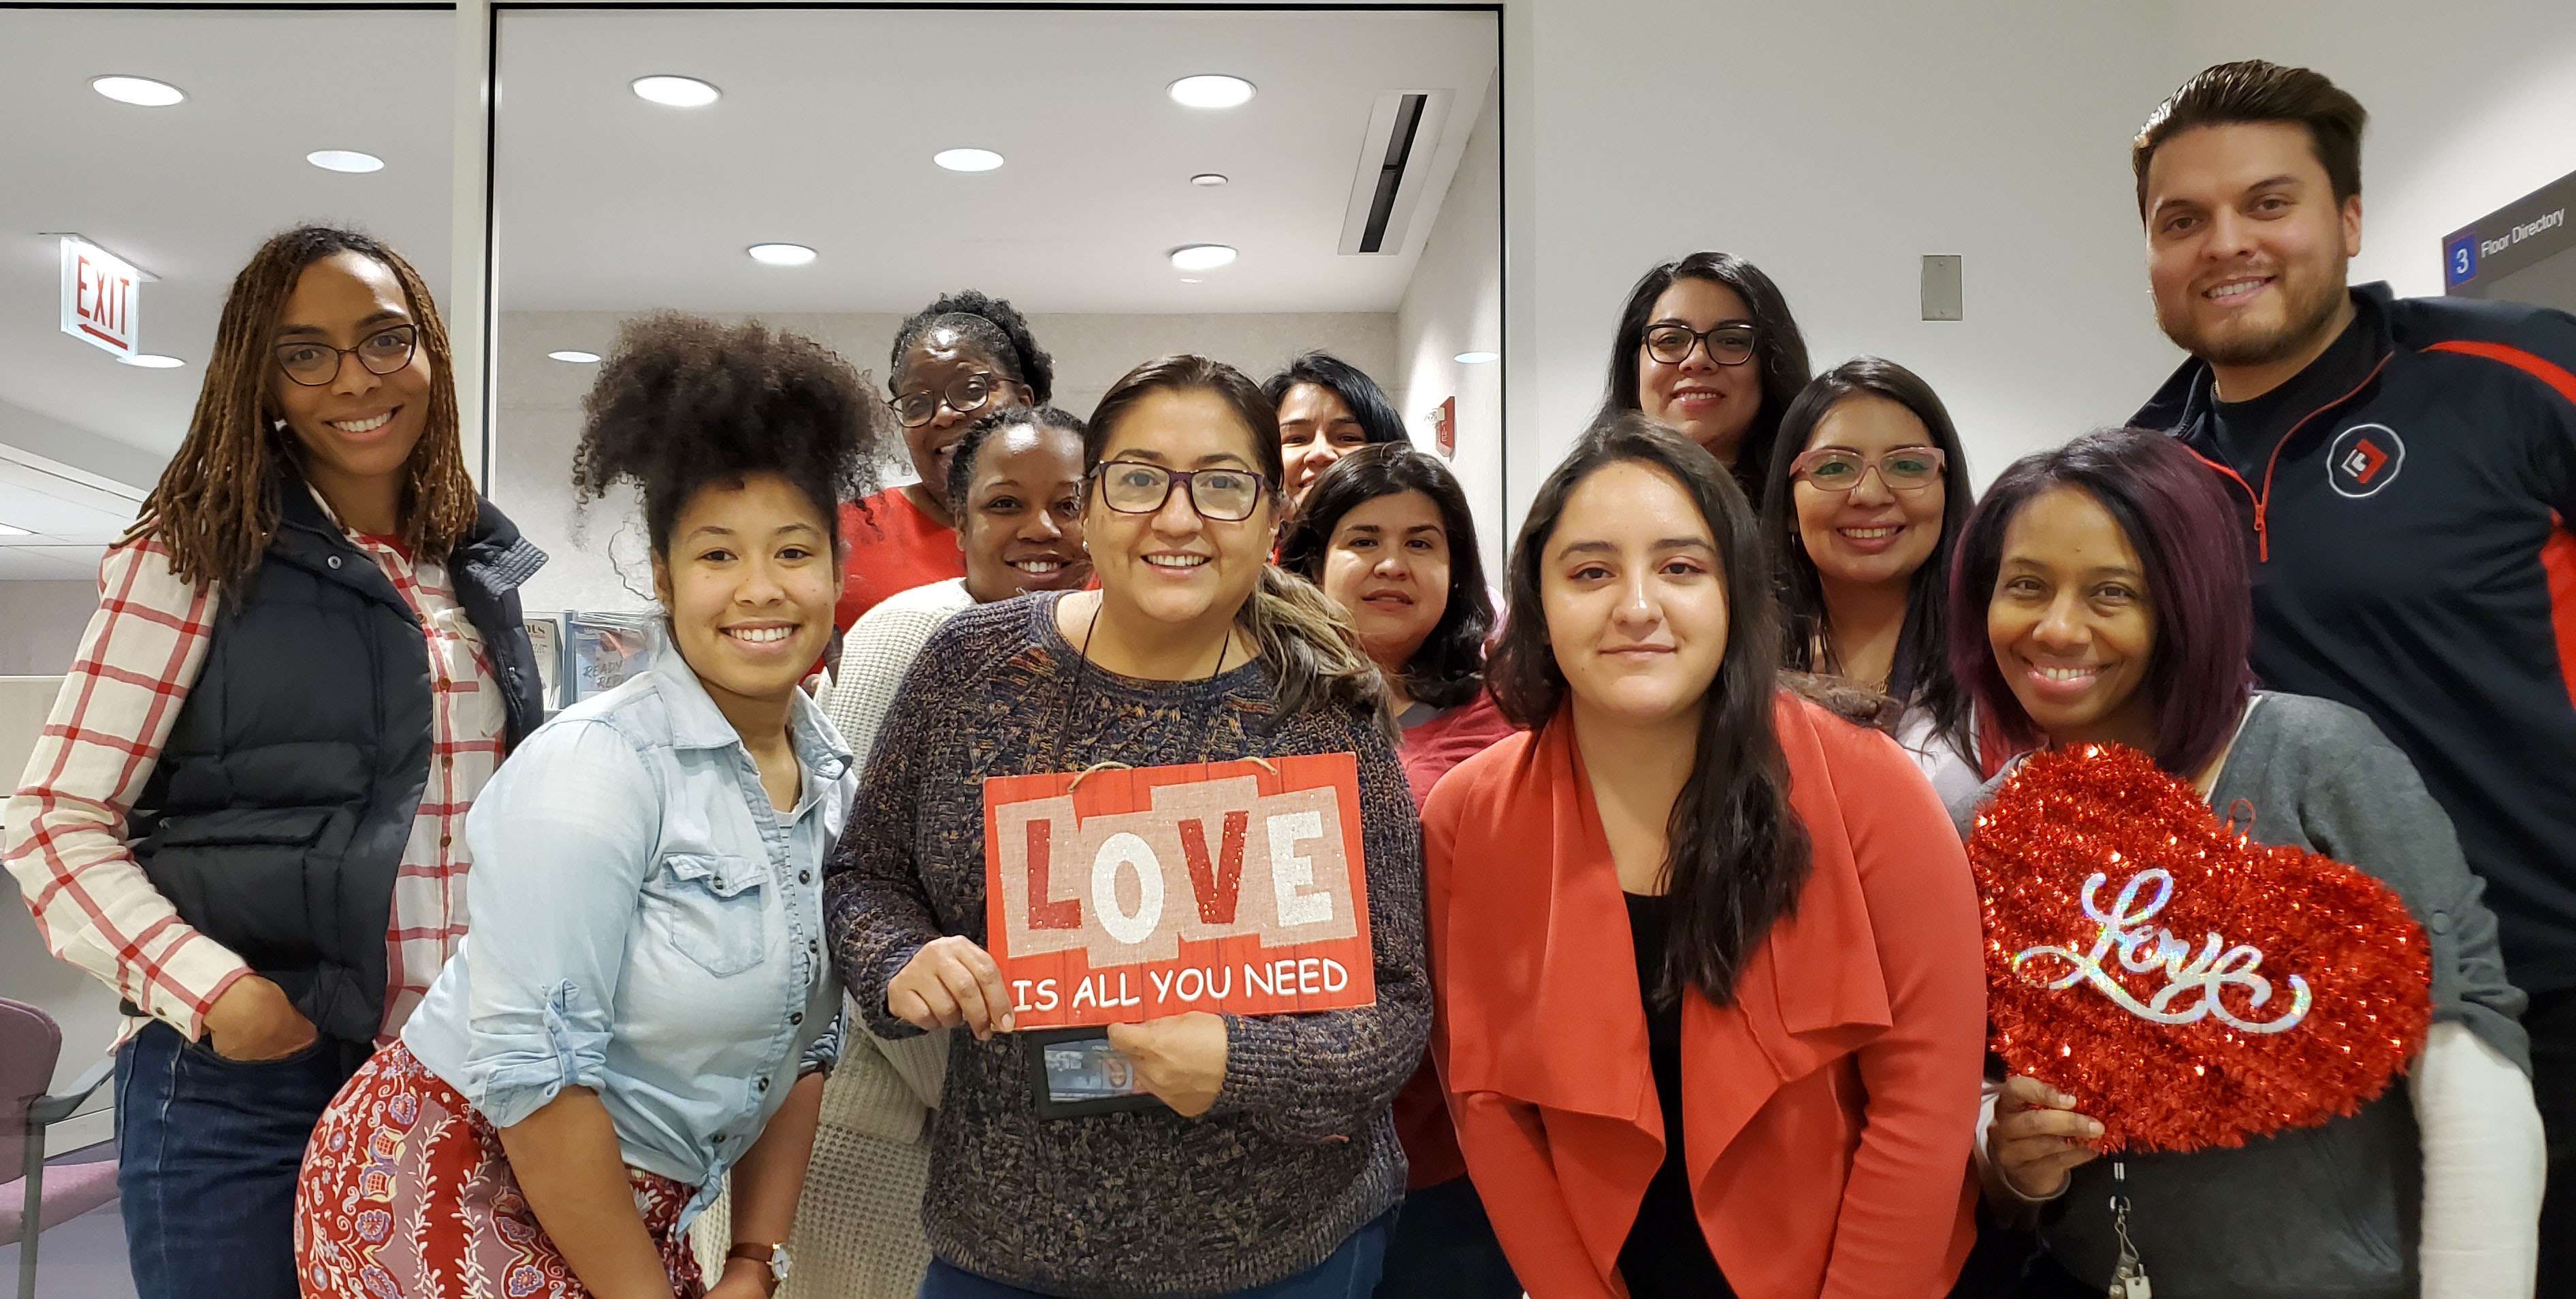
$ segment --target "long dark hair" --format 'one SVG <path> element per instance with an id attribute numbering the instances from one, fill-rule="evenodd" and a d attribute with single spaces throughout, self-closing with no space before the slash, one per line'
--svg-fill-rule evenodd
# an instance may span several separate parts
<path id="1" fill-rule="evenodd" d="M 1437 458 L 1406 443 L 1363 447 L 1331 465 L 1315 479 L 1281 542 L 1277 562 L 1282 567 L 1320 585 L 1326 553 L 1339 522 L 1351 510 L 1373 499 L 1417 490 L 1432 501 L 1440 513 L 1450 558 L 1446 605 L 1440 619 L 1403 667 L 1404 691 L 1416 701 L 1442 710 L 1468 701 L 1482 685 L 1485 643 L 1494 623 L 1470 507 L 1457 480 Z"/>
<path id="2" fill-rule="evenodd" d="M 1952 669 L 2005 739 L 2024 749 L 2047 741 L 2004 679 L 1985 628 L 2010 522 L 2030 501 L 2061 486 L 2084 492 L 2113 518 L 2139 556 L 2155 637 L 2147 673 L 2136 688 L 2151 698 L 2157 738 L 2152 756 L 2166 772 L 2189 779 L 2223 750 L 2242 716 L 2252 691 L 2250 574 L 2237 515 L 2218 479 L 2174 438 L 2154 430 L 2123 428 L 2088 433 L 2060 447 L 2018 459 L 1995 481 L 1963 532 L 1950 590 Z"/>
<path id="3" fill-rule="evenodd" d="M 223 306 L 204 382 L 183 441 L 143 503 L 126 537 L 151 536 L 168 550 L 173 574 L 196 585 L 237 581 L 257 565 L 279 525 L 278 472 L 299 463 L 302 451 L 292 432 L 283 428 L 272 386 L 278 373 L 273 347 L 279 318 L 301 272 L 316 262 L 347 251 L 385 265 L 403 290 L 430 379 L 423 430 L 406 463 L 399 516 L 403 539 L 417 553 L 445 557 L 469 535 L 479 515 L 479 497 L 465 466 L 448 335 L 424 279 L 396 250 L 356 230 L 305 225 L 268 239 L 233 280 Z"/>
<path id="4" fill-rule="evenodd" d="M 1336 394 L 1362 429 L 1366 445 L 1410 443 L 1401 417 L 1380 385 L 1362 370 L 1324 351 L 1316 350 L 1300 354 L 1262 383 L 1262 391 L 1275 408 L 1291 389 L 1298 384 L 1313 384 Z"/>
<path id="5" fill-rule="evenodd" d="M 1947 410 L 1929 385 L 1907 368 L 1882 358 L 1861 355 L 1815 378 L 1786 409 L 1776 436 L 1763 493 L 1765 528 L 1773 543 L 1783 615 L 1784 665 L 1795 672 L 1823 672 L 1813 648 L 1829 631 L 1819 572 L 1800 537 L 1790 468 L 1827 414 L 1846 398 L 1875 395 L 1904 407 L 1924 425 L 1932 442 L 1945 456 L 1945 503 L 1937 544 L 1909 580 L 1906 608 L 1886 692 L 1902 704 L 1927 710 L 1939 735 L 1972 761 L 1976 752 L 1968 696 L 1950 669 L 1948 627 L 1949 574 L 1958 539 L 1976 502 L 1963 446 Z"/>
<path id="6" fill-rule="evenodd" d="M 1347 618 L 1311 583 L 1272 564 L 1264 564 L 1255 587 L 1236 619 L 1274 669 L 1280 717 L 1318 703 L 1356 707 L 1384 719 L 1384 685 L 1379 671 L 1362 649 Z M 1257 385 L 1233 367 L 1201 356 L 1175 353 L 1135 367 L 1107 390 L 1088 420 L 1083 439 L 1085 475 L 1094 475 L 1119 423 L 1145 396 L 1161 391 L 1205 391 L 1221 397 L 1245 426 L 1274 511 L 1285 510 L 1284 456 L 1280 445 L 1275 408 Z M 1098 489 L 1094 483 L 1086 488 L 1087 501 Z"/>
<path id="7" fill-rule="evenodd" d="M 1548 638 L 1540 587 L 1548 545 L 1573 490 L 1595 473 L 1614 464 L 1636 463 L 1666 475 L 1691 496 L 1717 543 L 1729 612 L 1727 644 L 1702 712 L 1692 769 L 1668 819 L 1666 881 L 1672 916 L 1659 999 L 1675 998 L 1686 983 L 1718 1005 L 1730 1004 L 1743 969 L 1775 923 L 1791 915 L 1811 868 L 1811 840 L 1790 802 L 1787 762 L 1773 722 L 1778 682 L 1778 619 L 1759 519 L 1731 477 L 1707 451 L 1660 423 L 1633 412 L 1597 419 L 1538 490 L 1509 561 L 1508 619 L 1487 670 L 1491 688 L 1507 717 L 1536 730 L 1553 723 L 1570 689 Z"/>
<path id="8" fill-rule="evenodd" d="M 1621 313 L 1611 355 L 1603 416 L 1642 409 L 1638 374 L 1644 339 L 1657 298 L 1678 279 L 1693 278 L 1719 283 L 1737 293 L 1752 314 L 1756 337 L 1752 364 L 1760 368 L 1762 403 L 1739 445 L 1732 471 L 1739 485 L 1748 495 L 1762 491 L 1777 427 L 1784 411 L 1810 377 L 1806 345 L 1781 291 L 1769 277 L 1750 262 L 1724 252 L 1699 252 L 1649 269 L 1635 284 Z"/>

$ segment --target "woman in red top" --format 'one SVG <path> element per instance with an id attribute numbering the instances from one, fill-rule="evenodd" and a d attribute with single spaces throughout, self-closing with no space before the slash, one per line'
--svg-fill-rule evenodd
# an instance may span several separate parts
<path id="1" fill-rule="evenodd" d="M 1971 1242 L 1969 1144 L 1978 1107 L 1984 1008 L 1978 912 L 1966 860 L 1938 834 L 1948 816 L 1897 745 L 1776 689 L 1778 623 L 1755 515 L 1718 462 L 1661 424 L 1626 413 L 1596 423 L 1539 491 L 1512 558 L 1509 620 L 1491 674 L 1506 712 L 1535 726 L 1467 760 L 1437 787 L 1425 810 L 1428 927 L 1439 1013 L 1432 1039 L 1468 1165 L 1519 1277 L 1537 1299 L 1737 1295 L 1750 1299 L 1930 1299 L 1945 1292 Z"/>
<path id="2" fill-rule="evenodd" d="M 1380 444 L 1351 451 L 1313 479 L 1279 551 L 1279 565 L 1312 581 L 1353 620 L 1362 645 L 1387 680 L 1391 706 L 1403 731 L 1400 758 L 1417 804 L 1452 767 L 1516 730 L 1483 687 L 1484 646 L 1494 622 L 1471 513 L 1456 478 L 1437 459 L 1406 444 Z M 1466 1173 L 1435 1070 L 1427 1059 L 1395 1101 L 1395 1124 L 1409 1163 L 1407 1194 L 1388 1252 L 1376 1299 L 1438 1296 L 1442 1299 L 1517 1299 L 1522 1293 Z"/>
<path id="3" fill-rule="evenodd" d="M 1387 679 L 1390 704 L 1403 731 L 1402 760 L 1417 804 L 1449 768 L 1515 730 L 1483 688 L 1485 644 L 1495 623 L 1470 509 L 1455 477 L 1435 458 L 1408 445 L 1385 444 L 1353 451 L 1315 479 L 1280 547 L 1277 563 L 1317 584 L 1352 620 L 1362 644 Z"/>
<path id="4" fill-rule="evenodd" d="M 942 296 L 906 320 L 892 343 L 889 387 L 919 482 L 887 489 L 841 508 L 841 528 L 847 556 L 843 591 L 835 612 L 835 627 L 845 633 L 867 609 L 897 592 L 966 575 L 948 492 L 948 461 L 957 442 L 981 414 L 1014 406 L 1042 406 L 1052 398 L 1053 361 L 1032 337 L 1026 321 L 1007 301 L 969 290 Z"/>

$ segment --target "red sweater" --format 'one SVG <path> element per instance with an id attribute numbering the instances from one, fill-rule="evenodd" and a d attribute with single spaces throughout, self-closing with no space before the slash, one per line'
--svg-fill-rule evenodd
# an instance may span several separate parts
<path id="1" fill-rule="evenodd" d="M 842 593 L 835 609 L 835 627 L 846 632 L 867 609 L 898 592 L 965 575 L 963 557 L 955 531 L 932 520 L 898 488 L 888 488 L 858 503 L 843 504 L 840 513 L 842 536 L 848 552 Z"/>
<path id="2" fill-rule="evenodd" d="M 1399 756 L 1417 805 L 1425 801 L 1440 778 L 1461 762 L 1519 730 L 1503 716 L 1490 694 L 1481 690 L 1472 699 L 1405 730 Z M 1426 1055 L 1423 1065 L 1394 1100 L 1394 1121 L 1409 1164 L 1407 1190 L 1416 1190 L 1458 1178 L 1467 1173 L 1434 1064 Z"/>

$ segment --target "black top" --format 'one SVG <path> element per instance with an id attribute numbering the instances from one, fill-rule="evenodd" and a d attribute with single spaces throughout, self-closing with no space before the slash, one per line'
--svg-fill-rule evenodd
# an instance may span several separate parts
<path id="1" fill-rule="evenodd" d="M 2576 813 L 2576 661 L 2576 599 L 2564 579 L 2576 570 L 2576 316 L 2542 308 L 2458 299 L 2397 299 L 2375 284 L 2353 290 L 2356 320 L 2328 351 L 2275 391 L 2245 403 L 2218 403 L 2207 364 L 2189 361 L 2132 422 L 2173 432 L 2205 459 L 2225 467 L 2255 560 L 2253 667 L 2265 688 L 2326 698 L 2359 709 L 2407 754 L 2456 827 L 2470 867 L 2486 879 L 2513 983 L 2533 993 L 2576 987 L 2576 862 L 2565 835 Z"/>
<path id="2" fill-rule="evenodd" d="M 1654 991 L 1662 983 L 1670 907 L 1666 897 L 1625 894 L 1647 1023 L 1650 1064 L 1664 1121 L 1666 1157 L 1647 1190 L 1619 1257 L 1620 1271 L 1633 1299 L 1732 1299 L 1733 1293 L 1710 1251 L 1693 1206 L 1683 1136 L 1680 999 L 1658 1000 Z"/>
<path id="3" fill-rule="evenodd" d="M 275 983 L 324 1036 L 364 1046 L 383 1032 L 388 974 L 385 936 L 400 862 L 433 764 L 434 689 L 419 617 L 380 568 L 331 521 L 301 478 L 289 472 L 278 483 L 279 524 L 260 562 L 239 580 L 223 583 L 202 663 L 124 828 L 137 863 L 182 919 Z M 473 530 L 445 559 L 457 601 L 478 632 L 506 711 L 505 753 L 543 720 L 534 657 L 516 589 L 545 559 L 486 501 Z"/>

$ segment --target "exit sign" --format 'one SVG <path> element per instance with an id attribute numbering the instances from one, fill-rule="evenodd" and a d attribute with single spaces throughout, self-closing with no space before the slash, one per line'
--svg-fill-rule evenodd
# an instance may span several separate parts
<path id="1" fill-rule="evenodd" d="M 66 235 L 61 240 L 61 330 L 124 359 L 139 353 L 139 286 L 144 277 L 134 266 L 79 237 Z"/>

